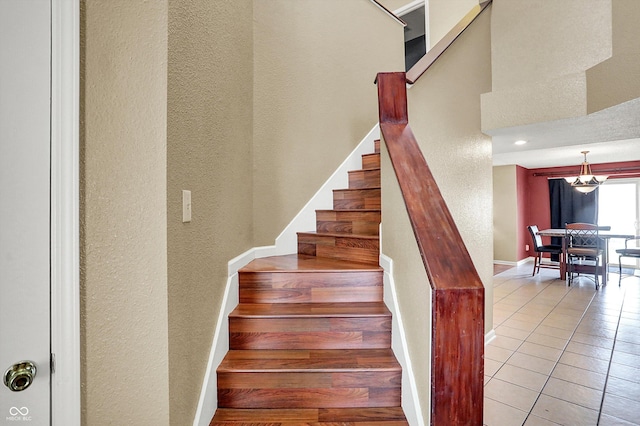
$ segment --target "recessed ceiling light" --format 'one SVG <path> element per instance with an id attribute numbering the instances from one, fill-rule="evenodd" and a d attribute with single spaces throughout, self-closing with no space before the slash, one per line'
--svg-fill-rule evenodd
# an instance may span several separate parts
<path id="1" fill-rule="evenodd" d="M 516 145 L 523 145 L 527 143 L 527 141 L 525 140 L 518 140 L 513 143 Z"/>

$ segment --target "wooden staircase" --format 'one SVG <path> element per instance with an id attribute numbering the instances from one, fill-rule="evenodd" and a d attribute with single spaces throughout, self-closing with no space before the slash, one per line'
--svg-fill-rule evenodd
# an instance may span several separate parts
<path id="1" fill-rule="evenodd" d="M 316 232 L 298 232 L 298 254 L 257 259 L 239 271 L 240 303 L 229 316 L 230 350 L 217 370 L 218 386 L 218 409 L 209 425 L 327 425 L 408 425 L 401 407 L 401 368 L 391 350 L 391 314 L 383 302 L 383 272 L 379 265 L 380 183 L 379 140 L 374 153 L 362 156 L 362 170 L 349 172 L 349 189 L 334 190 L 333 210 L 319 210 L 316 214 Z"/>

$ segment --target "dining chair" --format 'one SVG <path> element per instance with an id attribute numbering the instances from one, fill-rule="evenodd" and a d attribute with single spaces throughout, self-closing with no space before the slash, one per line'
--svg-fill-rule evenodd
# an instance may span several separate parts
<path id="1" fill-rule="evenodd" d="M 552 244 L 544 245 L 541 236 L 537 234 L 539 230 L 536 224 L 526 227 L 531 235 L 535 254 L 534 261 L 534 266 L 532 276 L 539 272 L 541 267 L 545 268 L 556 269 L 560 269 L 559 263 L 542 263 L 542 254 L 546 253 L 562 255 L 562 246 Z"/>
<path id="2" fill-rule="evenodd" d="M 599 229 L 598 225 L 586 223 L 572 223 L 565 226 L 566 261 L 567 269 L 567 281 L 569 286 L 572 283 L 574 274 L 580 275 L 581 272 L 594 275 L 596 289 L 599 289 L 599 282 L 598 275 L 602 273 L 603 264 L 602 260 L 603 252 L 603 242 L 599 235 Z"/>
<path id="3" fill-rule="evenodd" d="M 619 255 L 619 286 L 621 285 L 622 275 L 622 258 L 624 257 L 640 259 L 640 236 L 636 236 L 634 237 L 625 239 L 625 249 L 617 249 L 616 251 Z M 628 245 L 631 242 L 633 242 L 633 246 Z"/>

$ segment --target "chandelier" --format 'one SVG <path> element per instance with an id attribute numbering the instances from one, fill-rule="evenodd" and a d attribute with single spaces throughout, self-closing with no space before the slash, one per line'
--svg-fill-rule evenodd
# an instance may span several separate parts
<path id="1" fill-rule="evenodd" d="M 581 165 L 579 176 L 575 177 L 565 177 L 564 179 L 573 187 L 580 192 L 585 193 L 589 193 L 596 189 L 600 185 L 605 182 L 608 176 L 602 175 L 595 176 L 591 171 L 590 165 L 587 161 L 586 156 L 590 151 L 583 151 L 581 152 L 584 156 L 584 160 Z"/>

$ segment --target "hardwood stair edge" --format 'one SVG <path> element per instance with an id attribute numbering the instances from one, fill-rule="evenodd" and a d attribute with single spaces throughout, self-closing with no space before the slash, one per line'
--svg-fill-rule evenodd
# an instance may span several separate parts
<path id="1" fill-rule="evenodd" d="M 358 234 L 344 233 L 334 233 L 311 231 L 307 231 L 305 232 L 297 232 L 297 235 L 311 235 L 331 237 L 351 238 L 356 239 L 366 239 L 375 240 L 379 239 L 379 235 Z M 353 263 L 358 263 L 357 261 Z"/>
<path id="2" fill-rule="evenodd" d="M 392 422 L 408 425 L 402 407 L 373 407 L 320 409 L 316 408 L 246 408 L 242 409 L 228 408 L 219 408 L 210 425 L 209 426 L 235 424 L 241 424 L 246 426 L 283 425 L 294 424 L 298 426 L 305 425 L 312 425 L 316 426 L 325 425 L 335 426 L 337 422 L 343 425 L 374 425 L 378 424 L 388 425 Z"/>
<path id="3" fill-rule="evenodd" d="M 398 363 L 397 365 L 385 367 L 321 367 L 293 367 L 289 368 L 281 367 L 279 368 L 262 366 L 262 368 L 258 367 L 228 367 L 219 366 L 215 373 L 299 373 L 361 373 L 365 372 L 370 373 L 393 372 L 401 372 L 402 368 Z"/>
<path id="4" fill-rule="evenodd" d="M 381 190 L 381 187 L 379 186 L 374 186 L 376 187 L 357 188 L 345 188 L 335 189 L 331 190 L 334 192 L 347 191 L 362 191 L 377 190 Z"/>
<path id="5" fill-rule="evenodd" d="M 364 171 L 378 171 L 382 169 L 379 167 L 373 167 L 371 168 L 366 168 L 350 170 L 349 169 L 348 173 L 356 173 Z"/>
<path id="6" fill-rule="evenodd" d="M 336 311 L 331 312 L 331 307 L 335 306 L 337 310 L 339 303 L 301 303 L 297 304 L 287 303 L 241 303 L 229 314 L 229 318 L 284 318 L 318 318 L 329 317 L 334 318 L 389 317 L 392 315 L 385 303 L 381 302 L 361 302 L 341 303 L 347 307 L 365 310 L 356 312 Z M 285 312 L 291 310 L 292 305 L 298 305 L 313 306 L 324 311 L 322 312 Z M 241 312 L 244 310 L 248 310 L 252 307 L 261 308 L 265 308 L 268 306 L 272 313 L 252 312 Z M 338 307 L 344 310 L 343 306 Z"/>
<path id="7" fill-rule="evenodd" d="M 264 362 L 251 366 L 243 366 L 225 365 L 224 359 L 216 370 L 216 374 L 235 373 L 302 373 L 306 374 L 311 373 L 338 373 L 342 374 L 346 373 L 367 372 L 375 373 L 390 372 L 401 372 L 402 368 L 398 361 L 394 358 L 395 362 L 389 365 L 381 366 L 350 366 L 322 365 L 307 366 L 286 365 L 287 361 L 291 362 L 291 359 L 278 360 L 277 365 L 269 366 Z"/>
<path id="8" fill-rule="evenodd" d="M 288 255 L 277 255 L 254 259 L 237 271 L 242 274 L 279 273 L 349 273 L 358 274 L 363 273 L 382 272 L 383 268 L 378 265 L 362 262 L 335 259 L 319 258 L 316 256 L 300 254 L 290 254 Z M 303 262 L 302 266 L 298 264 L 290 267 L 288 265 L 278 266 L 271 264 L 282 260 L 284 262 L 290 261 L 294 256 L 297 261 Z M 266 262 L 267 261 L 272 262 L 257 266 L 256 263 Z M 348 236 L 354 234 L 338 234 L 341 236 Z M 314 234 L 315 231 L 308 231 Z M 318 266 L 314 263 L 320 263 Z"/>
<path id="9" fill-rule="evenodd" d="M 381 209 L 317 209 L 316 212 L 326 213 L 331 212 L 336 212 L 343 213 L 341 212 L 358 213 L 372 213 L 381 212 Z"/>

